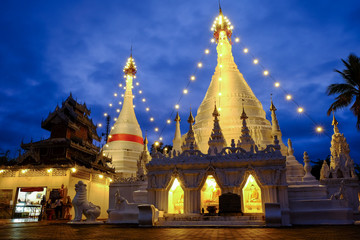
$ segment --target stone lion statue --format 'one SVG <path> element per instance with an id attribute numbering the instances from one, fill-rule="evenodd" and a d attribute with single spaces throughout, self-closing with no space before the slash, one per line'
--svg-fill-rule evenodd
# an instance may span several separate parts
<path id="1" fill-rule="evenodd" d="M 100 206 L 97 206 L 92 203 L 87 201 L 87 191 L 86 186 L 88 186 L 81 181 L 79 181 L 76 185 L 75 183 L 75 188 L 76 194 L 72 202 L 75 212 L 75 216 L 73 220 L 71 221 L 77 222 L 81 221 L 82 217 L 82 214 L 84 214 L 86 218 L 86 221 L 96 221 L 96 219 L 100 216 L 101 210 Z"/>

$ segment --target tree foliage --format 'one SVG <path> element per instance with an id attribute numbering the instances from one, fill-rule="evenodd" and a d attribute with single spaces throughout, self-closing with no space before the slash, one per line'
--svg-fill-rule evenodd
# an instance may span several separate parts
<path id="1" fill-rule="evenodd" d="M 152 144 L 150 150 L 151 155 L 155 150 L 155 147 L 156 147 L 156 150 L 161 153 L 164 153 L 164 149 L 166 149 L 167 152 L 171 151 L 173 147 L 172 145 L 164 145 L 163 142 L 159 142 L 159 144 L 160 145 L 156 146 L 155 145 L 155 143 Z"/>
<path id="2" fill-rule="evenodd" d="M 329 85 L 327 89 L 327 95 L 337 95 L 334 102 L 332 103 L 327 112 L 328 115 L 330 115 L 332 111 L 346 107 L 351 105 L 350 109 L 357 118 L 356 128 L 360 131 L 360 58 L 353 54 L 350 54 L 347 59 L 348 60 L 341 59 L 346 68 L 343 71 L 335 70 L 335 72 L 339 73 L 344 81 L 343 83 L 337 83 Z"/>

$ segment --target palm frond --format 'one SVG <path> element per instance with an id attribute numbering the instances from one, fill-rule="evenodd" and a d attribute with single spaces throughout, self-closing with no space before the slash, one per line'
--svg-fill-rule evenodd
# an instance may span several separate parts
<path id="1" fill-rule="evenodd" d="M 334 103 L 333 102 L 327 112 L 327 115 L 330 115 L 332 111 L 346 107 L 351 104 L 352 101 L 354 96 L 352 92 L 344 92 L 335 98 L 336 100 Z"/>
<path id="2" fill-rule="evenodd" d="M 341 94 L 345 92 L 350 92 L 356 93 L 356 89 L 351 85 L 350 84 L 346 84 L 342 83 L 343 84 L 331 84 L 327 89 L 327 94 L 330 95 L 336 94 L 340 93 Z"/>

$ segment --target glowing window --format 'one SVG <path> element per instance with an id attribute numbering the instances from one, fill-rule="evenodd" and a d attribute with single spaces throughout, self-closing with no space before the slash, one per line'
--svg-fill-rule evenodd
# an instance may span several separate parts
<path id="1" fill-rule="evenodd" d="M 184 192 L 181 186 L 180 187 L 180 183 L 176 177 L 169 191 L 168 198 L 168 213 L 171 213 L 180 214 L 184 213 Z"/>
<path id="2" fill-rule="evenodd" d="M 217 183 L 216 182 L 215 178 L 211 175 L 209 175 L 206 180 L 204 185 L 201 190 L 201 208 L 203 208 L 205 212 L 207 212 L 207 208 L 208 206 L 212 206 L 216 207 L 217 211 L 219 210 L 219 197 L 221 194 L 221 190 Z"/>
<path id="3" fill-rule="evenodd" d="M 261 190 L 257 183 L 256 182 L 253 176 L 250 174 L 242 191 L 243 195 L 244 211 L 244 213 L 261 213 L 263 212 L 262 207 Z"/>

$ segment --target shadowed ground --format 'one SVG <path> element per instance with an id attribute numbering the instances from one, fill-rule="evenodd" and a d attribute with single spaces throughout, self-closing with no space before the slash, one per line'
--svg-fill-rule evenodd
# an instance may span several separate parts
<path id="1" fill-rule="evenodd" d="M 135 228 L 131 228 L 120 227 L 116 225 L 95 225 L 91 226 L 87 225 L 80 226 L 69 225 L 63 222 L 42 222 L 40 223 L 20 223 L 4 224 L 0 226 L 0 239 L 97 239 L 144 239 L 148 240 L 153 239 L 188 239 L 192 240 L 197 239 L 318 239 L 316 240 L 324 239 L 328 240 L 333 239 L 358 239 L 360 235 L 360 225 L 344 226 L 313 226 L 282 228 L 201 228 Z"/>

